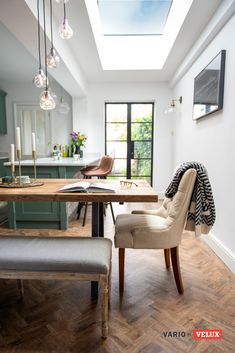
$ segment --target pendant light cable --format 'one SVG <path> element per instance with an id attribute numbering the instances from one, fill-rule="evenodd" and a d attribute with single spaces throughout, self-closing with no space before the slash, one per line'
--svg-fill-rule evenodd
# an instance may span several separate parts
<path id="1" fill-rule="evenodd" d="M 54 49 L 53 38 L 53 34 L 52 19 L 52 10 L 53 12 L 52 5 L 52 0 L 50 0 L 50 19 L 51 33 L 51 48 Z"/>
<path id="2" fill-rule="evenodd" d="M 48 91 L 48 80 L 47 63 L 47 54 L 46 37 L 46 24 L 45 7 L 45 0 L 43 0 L 43 12 L 44 28 L 44 41 L 45 57 L 45 69 L 46 81 L 46 85 L 45 90 Z"/>
<path id="3" fill-rule="evenodd" d="M 39 70 L 41 70 L 41 49 L 40 34 L 40 11 L 39 0 L 37 0 L 37 8 L 38 24 L 38 50 L 39 66 Z"/>
<path id="4" fill-rule="evenodd" d="M 65 0 L 63 5 L 64 9 L 64 21 L 65 23 L 66 15 L 66 9 Z"/>
<path id="5" fill-rule="evenodd" d="M 64 39 L 70 39 L 73 35 L 73 31 L 68 22 L 67 16 L 66 13 L 66 0 L 63 0 L 63 5 L 64 15 L 62 23 L 59 28 L 59 33 L 61 38 Z"/>

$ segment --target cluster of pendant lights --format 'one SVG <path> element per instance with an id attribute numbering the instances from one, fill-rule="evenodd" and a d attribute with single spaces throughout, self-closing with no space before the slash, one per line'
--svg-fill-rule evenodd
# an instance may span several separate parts
<path id="1" fill-rule="evenodd" d="M 40 94 L 40 107 L 45 110 L 53 110 L 56 106 L 57 98 L 55 94 L 51 90 L 49 86 L 48 73 L 48 68 L 56 68 L 60 62 L 60 58 L 56 52 L 53 42 L 53 37 L 52 14 L 52 0 L 50 0 L 50 17 L 51 47 L 48 54 L 47 52 L 46 37 L 46 23 L 45 4 L 45 0 L 42 0 L 43 8 L 44 46 L 44 50 L 45 62 L 44 64 L 45 68 L 45 73 L 42 68 L 41 53 L 41 46 L 40 23 L 40 0 L 37 0 L 37 6 L 38 28 L 38 49 L 39 65 L 39 69 L 38 74 L 34 77 L 33 81 L 36 87 L 40 88 L 43 87 L 46 89 Z M 59 28 L 59 34 L 62 39 L 70 39 L 73 35 L 73 29 L 69 26 L 67 17 L 66 16 L 66 3 L 70 0 L 55 0 L 56 3 L 63 3 L 64 13 L 63 21 Z"/>

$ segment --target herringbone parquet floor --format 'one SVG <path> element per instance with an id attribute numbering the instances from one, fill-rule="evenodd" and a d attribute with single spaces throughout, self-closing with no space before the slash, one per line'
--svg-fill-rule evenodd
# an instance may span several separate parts
<path id="1" fill-rule="evenodd" d="M 126 258 L 126 284 L 123 302 L 119 301 L 118 286 L 117 261 L 117 251 L 113 249 L 113 265 L 111 307 L 109 325 L 110 329 L 108 339 L 104 341 L 100 338 L 100 305 L 90 299 L 90 284 L 85 282 L 31 281 L 25 281 L 25 297 L 24 302 L 17 302 L 18 291 L 16 281 L 0 281 L 0 353 L 141 353 L 235 353 L 235 284 L 234 277 L 231 273 L 201 239 L 196 239 L 191 233 L 184 233 L 180 255 L 182 272 L 185 289 L 184 295 L 179 295 L 176 289 L 172 272 L 165 269 L 163 251 L 147 250 L 128 250 Z M 0 228 L 0 235 L 9 234 L 31 234 L 44 236 L 49 235 L 63 235 L 74 236 L 80 234 L 89 234 L 91 226 L 81 227 L 81 222 L 74 221 L 68 231 L 20 230 L 16 231 Z M 223 330 L 223 340 L 204 340 L 194 341 L 193 336 L 193 328 L 218 328 Z M 109 209 L 105 221 L 105 234 L 112 239 L 114 230 Z M 129 212 L 133 207 L 138 208 L 144 205 L 115 205 L 115 213 Z M 176 332 L 177 337 L 165 337 L 167 332 Z"/>

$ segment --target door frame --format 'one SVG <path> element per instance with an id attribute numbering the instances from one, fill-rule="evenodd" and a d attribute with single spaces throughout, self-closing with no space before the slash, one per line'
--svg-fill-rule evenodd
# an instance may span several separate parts
<path id="1" fill-rule="evenodd" d="M 15 102 L 13 103 L 14 127 L 14 132 L 13 134 L 14 142 L 16 138 L 15 133 L 17 125 L 17 108 L 20 107 L 29 107 L 38 108 L 40 109 L 38 102 Z M 49 137 L 49 141 L 52 141 L 53 139 L 52 131 L 53 133 L 52 124 L 52 114 L 54 114 L 50 111 L 44 111 L 48 114 L 49 126 L 49 130 L 48 135 Z M 28 157 L 27 156 L 31 158 L 31 156 L 25 155 L 24 156 L 24 157 Z M 41 157 L 45 157 L 49 155 L 47 154 L 45 156 L 41 156 Z M 38 157 L 40 157 L 39 155 Z"/>
<path id="2" fill-rule="evenodd" d="M 150 183 L 152 187 L 153 179 L 153 168 L 154 140 L 154 114 L 155 102 L 156 101 L 153 100 L 149 101 L 106 101 L 105 104 L 105 154 L 107 154 L 107 148 L 106 144 L 107 134 L 106 128 L 107 120 L 107 105 L 110 104 L 125 104 L 127 105 L 127 157 L 126 155 L 127 163 L 127 167 L 126 171 L 128 177 L 128 174 L 131 175 L 131 166 L 129 162 L 128 164 L 128 157 L 130 161 L 131 159 L 131 142 L 132 144 L 131 137 L 131 105 L 136 104 L 151 104 L 152 106 L 152 135 L 151 156 L 151 170 Z M 128 138 L 129 136 L 130 138 L 129 140 Z"/>

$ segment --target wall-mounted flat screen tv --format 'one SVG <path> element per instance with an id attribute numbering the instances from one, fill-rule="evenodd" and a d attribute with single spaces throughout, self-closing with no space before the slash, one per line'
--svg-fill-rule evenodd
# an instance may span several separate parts
<path id="1" fill-rule="evenodd" d="M 225 50 L 223 50 L 194 78 L 194 90 L 193 113 L 193 119 L 195 120 L 213 113 L 222 109 L 223 107 L 224 80 L 225 64 Z"/>

